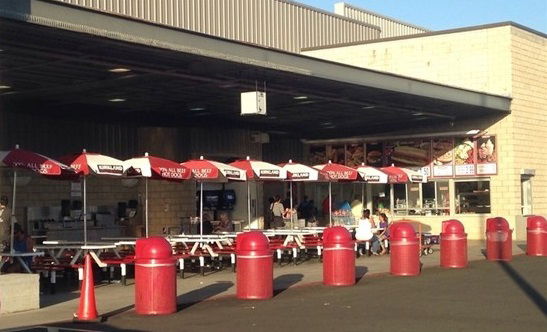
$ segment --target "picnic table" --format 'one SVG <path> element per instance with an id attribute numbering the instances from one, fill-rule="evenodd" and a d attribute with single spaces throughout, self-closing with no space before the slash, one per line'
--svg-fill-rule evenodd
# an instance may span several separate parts
<path id="1" fill-rule="evenodd" d="M 62 254 L 69 250 L 75 251 L 69 264 L 70 265 L 74 265 L 87 253 L 89 253 L 98 266 L 103 267 L 107 265 L 98 257 L 101 252 L 112 251 L 117 257 L 121 259 L 121 257 L 118 251 L 115 243 L 109 242 L 88 242 L 86 246 L 83 242 L 63 241 L 44 241 L 42 245 L 37 245 L 34 247 L 38 250 L 47 251 L 56 264 L 60 264 L 59 258 L 60 258 Z"/>

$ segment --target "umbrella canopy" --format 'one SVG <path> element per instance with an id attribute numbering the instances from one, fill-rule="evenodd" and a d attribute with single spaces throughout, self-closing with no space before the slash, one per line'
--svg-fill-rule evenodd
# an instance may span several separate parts
<path id="1" fill-rule="evenodd" d="M 21 149 L 16 144 L 15 148 L 10 151 L 0 152 L 0 166 L 9 167 L 17 169 L 26 169 L 47 177 L 75 176 L 74 170 L 67 166 L 57 161 L 37 153 Z M 17 171 L 15 170 L 13 175 L 12 212 L 10 218 L 11 224 L 10 247 L 10 251 L 14 253 L 14 233 L 15 213 L 16 199 L 17 177 Z"/>
<path id="2" fill-rule="evenodd" d="M 192 178 L 199 182 L 200 182 L 200 235 L 203 235 L 203 182 L 225 182 L 229 180 L 240 181 L 244 181 L 247 179 L 245 170 L 222 163 L 204 159 L 202 155 L 199 160 L 190 160 L 180 164 L 183 166 L 191 170 L 192 174 Z"/>
<path id="3" fill-rule="evenodd" d="M 240 169 L 245 170 L 246 174 L 247 180 L 253 180 L 257 181 L 264 180 L 283 180 L 287 178 L 287 170 L 279 166 L 269 163 L 261 161 L 252 160 L 248 157 L 244 160 L 240 160 L 230 163 L 229 165 Z"/>
<path id="4" fill-rule="evenodd" d="M 245 170 L 247 179 L 249 181 L 253 180 L 254 181 L 283 180 L 287 178 L 287 171 L 283 168 L 276 165 L 261 161 L 251 160 L 249 156 L 244 160 L 240 160 L 230 163 L 230 166 L 232 166 Z M 250 184 L 251 183 L 247 182 L 247 201 L 248 223 L 249 229 L 251 224 L 251 211 Z"/>
<path id="5" fill-rule="evenodd" d="M 364 163 L 362 165 L 357 167 L 356 169 L 357 171 L 360 175 L 363 180 L 368 183 L 388 183 L 388 175 L 385 173 L 376 168 L 369 166 L 365 166 Z"/>
<path id="6" fill-rule="evenodd" d="M 332 182 L 341 181 L 355 181 L 359 179 L 359 172 L 355 169 L 344 165 L 333 163 L 330 161 L 326 164 L 312 166 L 315 168 L 320 170 L 324 172 L 328 175 L 328 181 Z"/>
<path id="7" fill-rule="evenodd" d="M 158 157 L 150 156 L 146 152 L 145 155 L 141 157 L 136 157 L 123 162 L 123 173 L 129 177 L 144 177 L 159 180 L 180 181 L 188 179 L 192 176 L 191 171 L 187 168 L 176 162 Z"/>
<path id="8" fill-rule="evenodd" d="M 84 224 L 84 245 L 87 245 L 87 184 L 86 180 L 89 175 L 108 176 L 123 176 L 123 161 L 107 156 L 96 153 L 88 153 L 84 148 L 82 152 L 66 156 L 60 158 L 60 160 L 66 163 L 76 171 L 77 175 L 83 177 L 83 213 L 82 213 Z"/>
<path id="9" fill-rule="evenodd" d="M 388 183 L 401 183 L 416 182 L 420 182 L 424 183 L 427 182 L 427 176 L 413 170 L 406 168 L 401 167 L 397 167 L 393 166 L 385 167 L 381 168 L 380 170 L 388 175 Z"/>
<path id="10" fill-rule="evenodd" d="M 291 160 L 287 163 L 279 164 L 287 173 L 287 181 L 328 181 L 329 177 L 328 174 L 318 169 L 299 163 L 295 163 Z"/>
<path id="11" fill-rule="evenodd" d="M 62 163 L 40 154 L 21 149 L 17 146 L 10 151 L 0 151 L 0 166 L 15 168 L 26 169 L 45 176 L 58 176 L 75 174 L 75 171 L 68 166 Z"/>
<path id="12" fill-rule="evenodd" d="M 64 162 L 76 171 L 77 174 L 81 176 L 96 175 L 119 176 L 123 175 L 123 161 L 107 156 L 101 154 L 88 152 L 84 149 L 81 153 L 61 157 L 60 160 Z"/>
<path id="13" fill-rule="evenodd" d="M 222 163 L 204 159 L 202 155 L 199 160 L 190 160 L 180 164 L 183 166 L 191 170 L 193 179 L 204 182 L 213 182 L 217 181 L 224 182 L 229 180 L 242 181 L 248 180 L 247 179 L 245 170 Z"/>
<path id="14" fill-rule="evenodd" d="M 148 178 L 157 180 L 182 181 L 191 178 L 191 171 L 185 167 L 176 162 L 157 157 L 150 156 L 146 152 L 144 156 L 130 159 L 123 162 L 124 174 L 129 177 L 145 177 L 145 233 L 147 238 L 149 234 L 148 205 Z"/>

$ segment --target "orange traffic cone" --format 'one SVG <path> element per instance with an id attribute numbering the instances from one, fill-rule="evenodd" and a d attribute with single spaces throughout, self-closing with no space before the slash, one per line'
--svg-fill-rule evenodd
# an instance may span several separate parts
<path id="1" fill-rule="evenodd" d="M 88 253 L 85 257 L 84 270 L 84 277 L 81 288 L 80 300 L 79 305 L 78 312 L 74 314 L 74 321 L 81 322 L 95 322 L 99 320 L 97 311 L 96 306 L 94 288 L 94 283 L 92 265 L 91 257 Z"/>

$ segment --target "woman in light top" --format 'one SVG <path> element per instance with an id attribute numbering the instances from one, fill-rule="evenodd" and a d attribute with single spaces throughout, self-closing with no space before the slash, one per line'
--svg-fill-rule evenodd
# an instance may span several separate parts
<path id="1" fill-rule="evenodd" d="M 372 231 L 373 228 L 377 228 L 374 222 L 371 218 L 369 209 L 365 209 L 363 213 L 363 218 L 359 220 L 359 224 L 356 230 L 356 239 L 359 241 L 370 241 L 371 245 L 371 250 L 372 254 L 377 255 L 379 250 L 381 246 L 379 239 Z"/>

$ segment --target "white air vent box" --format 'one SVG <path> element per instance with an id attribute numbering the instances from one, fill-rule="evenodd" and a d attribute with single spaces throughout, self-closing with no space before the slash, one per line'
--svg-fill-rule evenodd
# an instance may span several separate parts
<path id="1" fill-rule="evenodd" d="M 254 92 L 247 92 L 241 93 L 241 115 L 266 115 L 266 92 L 252 91 Z"/>

